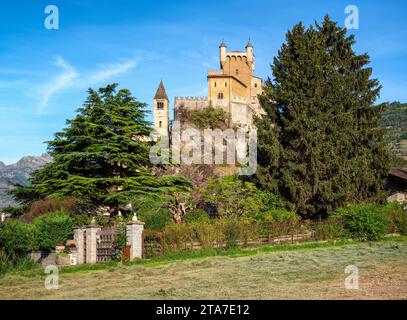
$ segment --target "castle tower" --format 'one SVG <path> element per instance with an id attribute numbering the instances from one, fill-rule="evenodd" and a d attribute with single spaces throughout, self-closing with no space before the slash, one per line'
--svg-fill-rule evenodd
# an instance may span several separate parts
<path id="1" fill-rule="evenodd" d="M 153 100 L 153 107 L 154 129 L 162 136 L 168 136 L 169 132 L 169 100 L 164 87 L 162 80 L 161 80 Z"/>
<path id="2" fill-rule="evenodd" d="M 222 41 L 222 42 L 219 47 L 220 61 L 221 69 L 223 65 L 226 61 L 226 58 L 227 48 L 226 44 Z"/>
<path id="3" fill-rule="evenodd" d="M 246 52 L 247 60 L 248 63 L 251 67 L 253 72 L 255 70 L 254 59 L 253 50 L 253 46 L 251 42 L 250 43 L 250 39 L 249 41 L 245 48 L 246 48 Z"/>

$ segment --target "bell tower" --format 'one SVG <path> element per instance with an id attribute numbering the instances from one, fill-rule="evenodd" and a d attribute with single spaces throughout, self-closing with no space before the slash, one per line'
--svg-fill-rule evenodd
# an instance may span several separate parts
<path id="1" fill-rule="evenodd" d="M 162 80 L 161 80 L 153 100 L 153 104 L 154 108 L 153 111 L 154 125 L 154 129 L 162 136 L 169 136 L 169 100 L 164 87 Z"/>

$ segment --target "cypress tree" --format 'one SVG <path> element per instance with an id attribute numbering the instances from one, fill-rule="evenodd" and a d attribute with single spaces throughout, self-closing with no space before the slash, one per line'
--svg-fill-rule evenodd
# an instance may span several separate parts
<path id="1" fill-rule="evenodd" d="M 374 102 L 378 98 L 381 87 L 377 79 L 371 79 L 372 69 L 367 66 L 370 57 L 366 54 L 357 55 L 352 48 L 355 43 L 355 38 L 326 16 L 321 26 L 317 23 L 307 29 L 300 23 L 287 33 L 286 40 L 274 60 L 272 67 L 274 81 L 269 83 L 261 102 L 267 114 L 257 120 L 259 143 L 258 181 L 264 187 L 278 190 L 301 215 L 308 216 L 327 213 L 349 202 L 378 201 L 384 198 L 383 186 L 388 170 L 388 156 L 383 138 L 385 132 L 377 125 L 384 106 L 374 107 Z"/>

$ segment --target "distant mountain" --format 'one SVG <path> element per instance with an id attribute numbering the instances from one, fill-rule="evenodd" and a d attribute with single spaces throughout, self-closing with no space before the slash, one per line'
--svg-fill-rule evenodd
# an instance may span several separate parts
<path id="1" fill-rule="evenodd" d="M 13 187 L 9 182 L 13 183 L 28 184 L 28 179 L 31 173 L 46 164 L 52 161 L 52 157 L 47 154 L 43 154 L 40 156 L 26 156 L 20 159 L 16 164 L 6 165 L 2 162 L 0 162 L 0 209 L 15 204 L 13 200 L 10 196 L 5 193 Z"/>
<path id="2" fill-rule="evenodd" d="M 389 105 L 380 122 L 381 126 L 388 129 L 388 134 L 387 139 L 390 145 L 391 152 L 407 160 L 407 103 L 393 102 L 389 104 Z"/>

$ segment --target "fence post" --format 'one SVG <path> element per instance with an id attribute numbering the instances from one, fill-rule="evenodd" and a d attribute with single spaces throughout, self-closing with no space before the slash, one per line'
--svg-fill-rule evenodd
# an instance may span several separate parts
<path id="1" fill-rule="evenodd" d="M 136 259 L 137 258 L 141 259 L 143 255 L 143 237 L 144 223 L 139 221 L 138 220 L 136 215 L 134 215 L 132 221 L 128 223 L 126 227 L 126 231 L 127 245 L 130 246 L 130 260 Z"/>
<path id="2" fill-rule="evenodd" d="M 101 228 L 97 226 L 95 219 L 93 218 L 91 223 L 90 225 L 86 227 L 86 264 L 93 264 L 97 263 L 97 233 Z"/>

